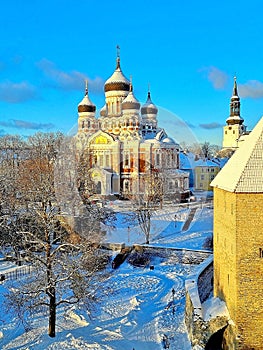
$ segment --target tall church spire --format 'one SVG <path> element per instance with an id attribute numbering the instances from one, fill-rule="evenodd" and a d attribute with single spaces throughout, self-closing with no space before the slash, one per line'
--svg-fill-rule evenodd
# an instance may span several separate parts
<path id="1" fill-rule="evenodd" d="M 242 124 L 244 121 L 242 117 L 241 119 L 240 112 L 240 99 L 238 95 L 238 91 L 237 86 L 236 76 L 235 75 L 234 80 L 233 93 L 230 102 L 230 114 L 227 120 L 226 121 L 228 125 L 238 124 Z"/>
<path id="2" fill-rule="evenodd" d="M 120 69 L 120 47 L 118 44 L 116 47 L 117 52 L 116 65 L 116 69 Z"/>
<path id="3" fill-rule="evenodd" d="M 234 83 L 233 92 L 233 96 L 238 96 L 237 84 L 236 80 L 236 76 L 234 76 Z"/>
<path id="4" fill-rule="evenodd" d="M 88 94 L 88 79 L 86 79 L 85 82 L 85 96 L 89 95 Z"/>

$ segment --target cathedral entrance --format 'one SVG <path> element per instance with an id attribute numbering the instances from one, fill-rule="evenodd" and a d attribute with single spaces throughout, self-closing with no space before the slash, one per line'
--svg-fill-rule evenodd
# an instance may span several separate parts
<path id="1" fill-rule="evenodd" d="M 98 181 L 96 185 L 96 194 L 101 194 L 101 181 Z"/>

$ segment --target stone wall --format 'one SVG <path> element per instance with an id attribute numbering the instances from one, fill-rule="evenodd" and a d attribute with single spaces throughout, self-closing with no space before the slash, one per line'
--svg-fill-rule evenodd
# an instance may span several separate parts
<path id="1" fill-rule="evenodd" d="M 201 303 L 202 303 L 206 300 L 207 300 L 213 289 L 213 261 L 207 265 L 200 273 L 198 276 L 197 283 L 198 290 Z"/>
<path id="2" fill-rule="evenodd" d="M 204 349 L 209 339 L 213 334 L 227 325 L 228 321 L 228 317 L 224 315 L 211 318 L 207 320 L 204 319 L 204 312 L 202 304 L 211 296 L 213 288 L 213 257 L 211 256 L 202 263 L 199 266 L 195 274 L 191 276 L 185 282 L 186 292 L 185 321 L 190 340 L 193 346 L 198 346 Z"/>
<path id="3" fill-rule="evenodd" d="M 175 263 L 178 262 L 178 263 L 189 264 L 199 264 L 205 260 L 210 256 L 211 256 L 211 251 L 205 250 L 195 250 L 180 248 L 167 247 L 167 248 L 151 246 L 152 245 L 137 245 L 133 247 L 136 250 L 141 249 L 146 252 L 155 254 L 159 254 L 161 256 L 166 256 L 173 257 Z"/>

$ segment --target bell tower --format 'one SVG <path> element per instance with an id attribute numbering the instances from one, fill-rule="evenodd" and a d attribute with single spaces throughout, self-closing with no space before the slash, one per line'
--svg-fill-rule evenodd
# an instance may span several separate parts
<path id="1" fill-rule="evenodd" d="M 243 124 L 244 120 L 240 115 L 240 99 L 238 95 L 238 91 L 237 86 L 236 77 L 234 77 L 234 81 L 233 92 L 230 102 L 230 114 L 226 121 L 227 125 L 225 126 L 224 127 L 223 132 L 224 130 L 223 139 L 223 148 L 237 149 L 238 145 L 238 141 L 241 135 L 246 131 L 246 127 Z"/>

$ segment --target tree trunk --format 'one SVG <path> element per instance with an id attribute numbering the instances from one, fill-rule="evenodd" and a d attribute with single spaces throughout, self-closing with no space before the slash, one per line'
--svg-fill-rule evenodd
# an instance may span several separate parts
<path id="1" fill-rule="evenodd" d="M 55 337 L 56 317 L 56 289 L 53 283 L 52 278 L 52 268 L 51 249 L 50 238 L 50 234 L 48 230 L 46 230 L 45 235 L 46 241 L 46 245 L 47 267 L 47 284 L 48 286 L 46 292 L 49 297 L 49 324 L 48 335 L 51 337 Z"/>
<path id="2" fill-rule="evenodd" d="M 56 301 L 55 288 L 51 288 L 50 292 L 49 305 L 49 326 L 48 335 L 51 337 L 55 337 L 56 318 Z"/>

